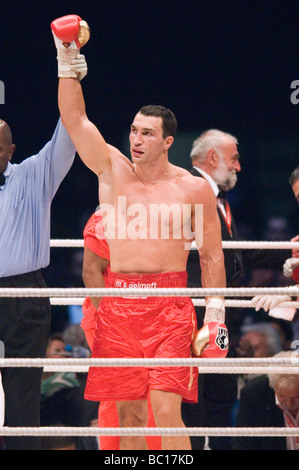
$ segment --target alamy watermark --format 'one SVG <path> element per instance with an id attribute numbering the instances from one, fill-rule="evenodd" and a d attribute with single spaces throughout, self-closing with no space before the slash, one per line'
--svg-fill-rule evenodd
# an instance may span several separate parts
<path id="1" fill-rule="evenodd" d="M 190 249 L 190 245 L 194 239 L 198 248 L 202 247 L 203 240 L 203 204 L 197 204 L 194 205 L 181 203 L 165 204 L 166 203 L 155 204 L 151 203 L 146 205 L 139 203 L 128 204 L 126 196 L 118 196 L 117 203 L 113 205 L 105 203 L 100 204 L 100 211 L 103 218 L 103 222 L 96 225 L 96 234 L 99 239 L 125 240 L 126 239 L 135 240 L 139 239 L 162 240 L 184 240 L 186 249 Z"/>
<path id="2" fill-rule="evenodd" d="M 2 341 L 0 341 L 0 358 L 5 358 L 5 349 L 4 342 Z"/>
<path id="3" fill-rule="evenodd" d="M 4 82 L 0 80 L 0 104 L 5 104 L 5 87 Z"/>
<path id="4" fill-rule="evenodd" d="M 290 88 L 296 90 L 292 92 L 290 98 L 292 104 L 297 105 L 299 102 L 299 80 L 294 80 L 291 84 Z"/>

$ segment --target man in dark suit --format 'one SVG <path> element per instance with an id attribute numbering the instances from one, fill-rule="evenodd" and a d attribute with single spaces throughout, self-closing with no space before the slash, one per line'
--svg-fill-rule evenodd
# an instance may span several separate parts
<path id="1" fill-rule="evenodd" d="M 200 137 L 194 141 L 191 153 L 192 168 L 190 171 L 193 175 L 205 178 L 211 185 L 217 199 L 217 209 L 221 224 L 222 241 L 240 241 L 237 228 L 226 197 L 226 193 L 230 190 L 234 188 L 237 181 L 237 174 L 241 169 L 238 150 L 237 146 L 238 142 L 236 138 L 231 135 L 218 130 L 208 130 L 200 135 Z M 291 255 L 291 250 L 251 249 L 225 249 L 224 251 L 227 282 L 227 287 L 239 287 L 243 276 L 245 268 L 260 268 L 280 270 L 281 271 L 287 255 Z M 198 259 L 198 253 L 196 261 L 196 250 L 192 250 L 188 260 L 188 275 L 190 287 L 198 287 L 200 282 L 201 274 Z"/>
<path id="2" fill-rule="evenodd" d="M 202 133 L 194 142 L 191 152 L 192 169 L 191 173 L 196 176 L 205 178 L 210 184 L 217 199 L 217 209 L 221 224 L 222 241 L 236 241 L 240 240 L 236 226 L 225 193 L 233 188 L 237 181 L 237 174 L 241 169 L 239 160 L 238 141 L 234 136 L 215 129 L 211 129 Z M 231 426 L 231 411 L 237 396 L 237 377 L 232 374 L 224 375 L 207 374 L 200 376 L 199 385 L 199 403 L 194 405 L 184 403 L 182 407 L 183 419 L 187 427 L 206 426 Z M 285 259 L 291 254 L 291 250 L 225 249 L 224 251 L 227 287 L 239 287 L 244 273 L 244 268 L 264 268 L 281 270 Z M 191 250 L 187 263 L 188 281 L 188 287 L 201 287 L 201 272 L 197 250 Z M 219 438 L 210 438 L 209 445 L 212 450 L 230 449 L 230 438 Z M 200 437 L 191 437 L 192 449 L 202 449 L 204 440 Z M 226 322 L 229 334 L 232 329 L 233 309 L 226 309 Z M 200 307 L 196 307 L 198 325 L 199 329 L 202 325 L 204 310 Z"/>
<path id="3" fill-rule="evenodd" d="M 299 375 L 285 374 L 272 374 L 268 375 L 260 375 L 252 379 L 241 389 L 239 409 L 237 414 L 236 425 L 238 427 L 298 427 L 299 419 Z M 299 450 L 299 441 L 298 437 L 272 436 L 274 437 L 265 436 L 257 437 L 253 435 L 247 436 L 234 437 L 232 440 L 232 450 Z M 290 357 L 295 351 L 285 351 L 275 355 L 274 357 Z"/>

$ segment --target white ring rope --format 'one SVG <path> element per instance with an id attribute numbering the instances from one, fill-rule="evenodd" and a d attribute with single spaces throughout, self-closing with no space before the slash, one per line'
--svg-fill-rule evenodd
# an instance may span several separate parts
<path id="1" fill-rule="evenodd" d="M 4 358 L 0 359 L 0 367 L 45 367 L 45 371 L 87 371 L 89 367 L 177 367 L 181 366 L 188 367 L 198 367 L 199 373 L 216 373 L 239 374 L 252 373 L 262 374 L 271 372 L 281 374 L 299 374 L 299 356 L 295 350 L 291 358 L 230 358 L 220 359 L 212 358 L 208 359 L 202 358 L 106 358 L 60 358 L 56 359 L 44 358 Z"/>
<path id="2" fill-rule="evenodd" d="M 266 241 L 222 241 L 222 249 L 299 249 L 299 242 L 281 241 L 276 242 Z M 50 247 L 62 248 L 63 247 L 79 248 L 84 246 L 84 239 L 52 239 L 50 242 Z M 191 246 L 191 249 L 196 249 L 194 241 Z"/>
<path id="3" fill-rule="evenodd" d="M 299 352 L 294 351 L 292 358 L 227 358 L 223 359 L 209 358 L 149 358 L 145 359 L 139 358 L 60 358 L 53 359 L 47 358 L 4 358 L 0 359 L 0 367 L 43 367 L 45 372 L 88 372 L 88 367 L 177 367 L 181 366 L 190 367 L 198 367 L 199 373 L 230 374 L 263 374 L 267 373 L 288 374 L 297 374 L 299 370 Z"/>
<path id="4" fill-rule="evenodd" d="M 54 298 L 56 297 L 50 299 L 51 305 L 82 305 L 85 299 L 84 297 L 72 298 L 71 299 L 67 298 Z M 252 301 L 240 300 L 225 300 L 225 307 L 248 308 L 254 308 Z M 299 302 L 284 302 L 279 304 L 279 308 L 290 308 L 299 309 Z M 192 299 L 193 305 L 196 306 L 200 306 L 205 307 L 205 299 Z"/>
<path id="5" fill-rule="evenodd" d="M 0 288 L 0 297 L 79 297 L 124 297 L 129 295 L 138 297 L 183 297 L 230 296 L 251 297 L 257 295 L 280 295 L 299 296 L 299 288 L 296 286 L 290 286 L 288 287 L 272 287 L 250 288 Z"/>
<path id="6" fill-rule="evenodd" d="M 201 427 L 183 428 L 151 427 L 117 428 L 77 427 L 10 427 L 0 427 L 0 436 L 8 435 L 9 436 L 22 436 L 26 435 L 37 436 L 93 436 L 97 437 L 102 436 L 140 436 L 144 435 L 149 436 L 223 436 L 288 436 L 299 436 L 299 427 L 289 428 L 279 427 L 275 428 L 261 427 L 254 428 L 244 427 L 217 427 L 213 428 Z"/>

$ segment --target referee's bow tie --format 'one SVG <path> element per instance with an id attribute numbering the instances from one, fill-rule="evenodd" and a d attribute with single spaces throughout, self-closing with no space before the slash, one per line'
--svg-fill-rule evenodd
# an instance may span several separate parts
<path id="1" fill-rule="evenodd" d="M 0 186 L 3 186 L 5 183 L 5 177 L 3 173 L 1 173 L 0 176 Z"/>

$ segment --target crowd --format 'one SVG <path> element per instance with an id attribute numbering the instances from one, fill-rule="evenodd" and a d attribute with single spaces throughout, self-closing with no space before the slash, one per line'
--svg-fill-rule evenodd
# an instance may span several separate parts
<path id="1" fill-rule="evenodd" d="M 190 172 L 169 164 L 168 153 L 176 132 L 176 118 L 170 110 L 160 106 L 147 106 L 140 109 L 133 120 L 130 132 L 131 162 L 116 149 L 107 144 L 98 130 L 86 117 L 81 82 L 87 72 L 86 60 L 78 51 L 89 37 L 87 25 L 72 14 L 68 19 L 67 40 L 65 34 L 65 20 L 56 20 L 52 25 L 58 60 L 60 120 L 52 138 L 38 154 L 17 165 L 10 163 L 15 148 L 8 123 L 0 122 L 0 251 L 4 254 L 0 261 L 0 287 L 45 287 L 42 270 L 49 265 L 50 231 L 50 205 L 55 194 L 73 162 L 76 149 L 87 167 L 98 175 L 100 207 L 89 216 L 83 231 L 85 249 L 72 252 L 71 276 L 66 283 L 73 287 L 125 287 L 129 281 L 161 287 L 231 287 L 296 285 L 299 281 L 299 250 L 221 249 L 221 241 L 241 241 L 229 202 L 229 191 L 235 187 L 241 168 L 237 137 L 213 128 L 201 133 L 190 150 Z M 67 306 L 62 322 L 52 306 L 53 323 L 50 327 L 50 300 L 18 299 L 0 299 L 0 340 L 4 341 L 6 357 L 47 357 L 51 358 L 94 357 L 172 357 L 188 357 L 192 354 L 201 357 L 295 357 L 294 346 L 299 338 L 299 319 L 297 310 L 281 306 L 290 296 L 254 296 L 251 309 L 224 308 L 224 299 L 215 296 L 206 299 L 205 308 L 193 306 L 189 298 L 122 298 L 86 298 L 82 306 Z M 228 427 L 299 426 L 299 376 L 290 374 L 239 375 L 235 374 L 198 374 L 197 368 L 106 368 L 92 367 L 88 373 L 31 371 L 11 368 L 1 369 L 5 402 L 5 424 L 9 426 L 145 426 Z M 81 438 L 42 438 L 26 437 L 1 439 L 2 449 L 65 449 L 70 450 L 137 449 L 252 450 L 270 449 L 299 450 L 298 437 L 190 437 L 161 437 Z M 105 223 L 102 211 L 121 195 L 134 204 L 178 201 L 181 206 L 192 200 L 190 217 L 193 237 L 185 237 L 183 243 L 175 237 L 148 241 L 141 236 L 134 239 L 109 237 L 109 245 L 104 235 L 111 232 L 111 225 Z M 295 197 L 299 201 L 299 169 L 295 168 L 289 182 Z M 202 224 L 203 238 L 197 225 L 194 209 L 200 202 L 203 206 Z M 191 238 L 197 242 L 197 250 L 186 251 L 185 245 Z M 11 210 L 15 217 L 9 225 L 1 225 Z M 270 220 L 274 227 L 281 229 L 281 220 Z M 6 252 L 9 238 L 14 240 L 13 248 Z M 264 237 L 270 239 L 275 234 L 273 229 Z M 219 328 L 222 342 L 219 348 Z"/>

